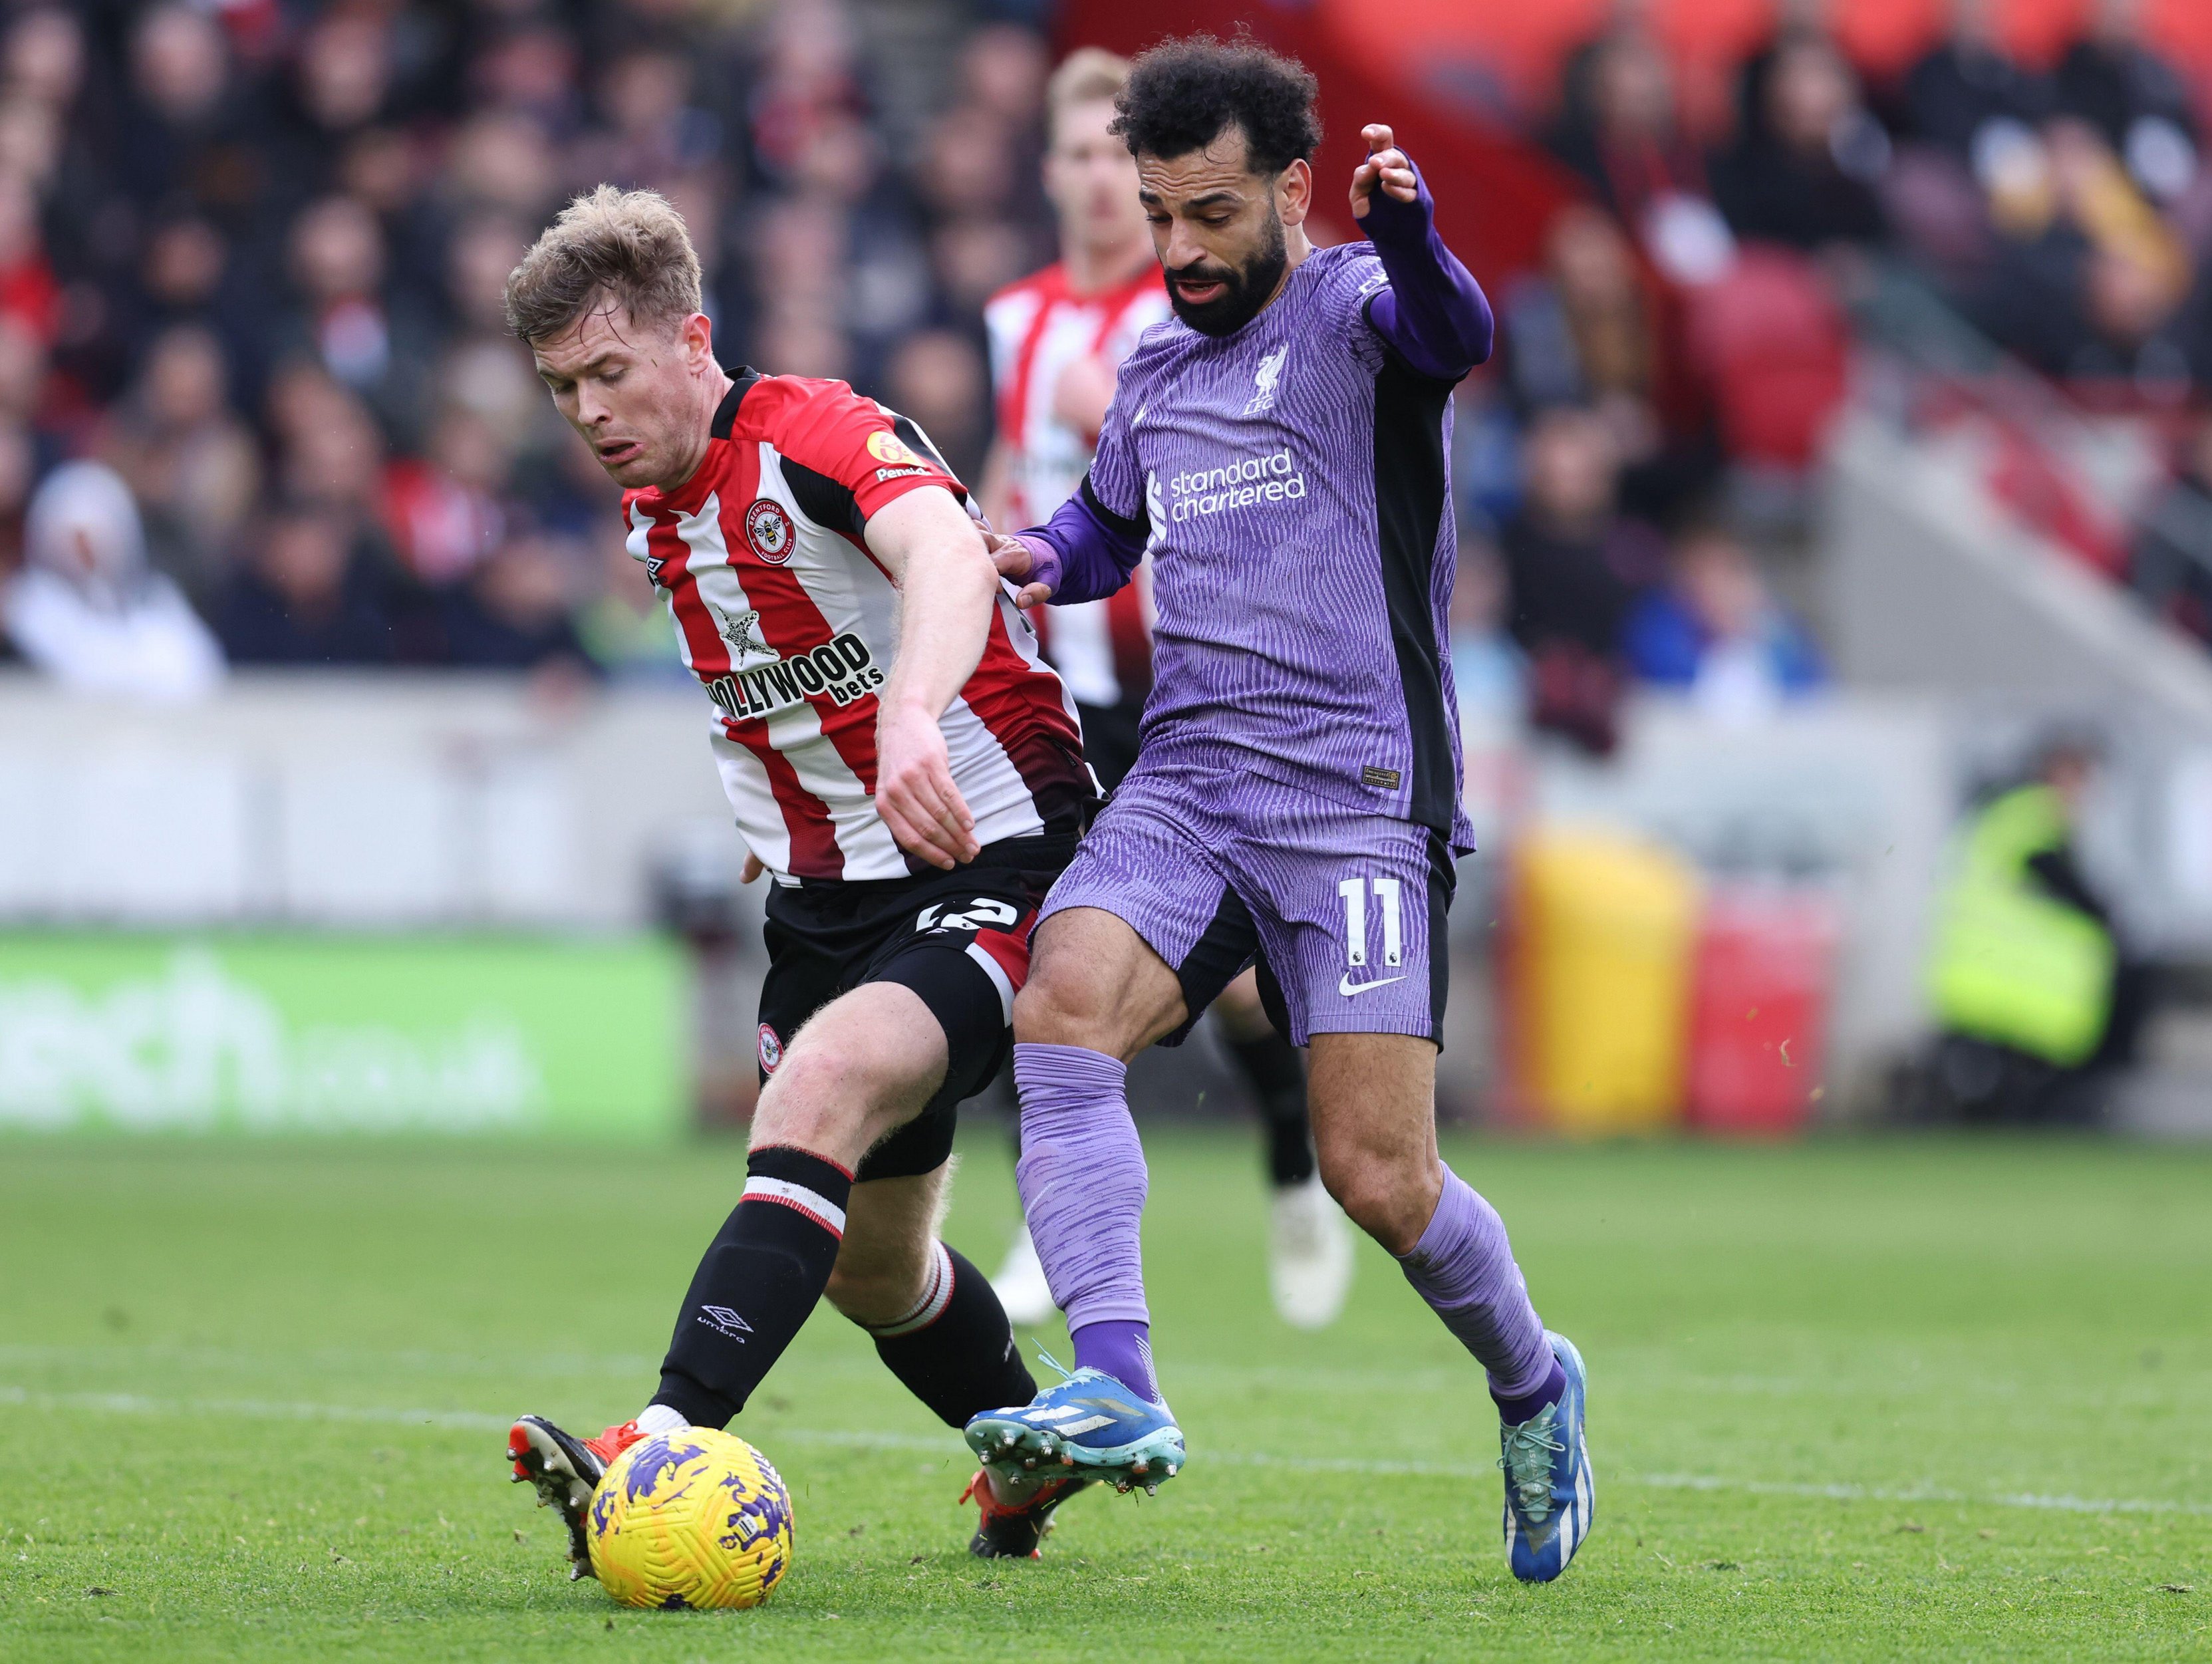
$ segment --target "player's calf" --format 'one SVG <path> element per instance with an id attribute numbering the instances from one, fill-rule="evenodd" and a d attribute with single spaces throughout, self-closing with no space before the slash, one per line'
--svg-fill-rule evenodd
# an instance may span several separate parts
<path id="1" fill-rule="evenodd" d="M 1557 1578 L 1574 1557 L 1594 1517 L 1594 1492 L 1583 1433 L 1583 1365 L 1572 1345 L 1542 1327 L 1498 1212 L 1437 1158 L 1433 1128 L 1433 1047 L 1416 1037 L 1338 1033 L 1314 1036 L 1311 1098 L 1321 1171 L 1349 1213 L 1399 1259 L 1408 1281 L 1483 1368 L 1501 1421 L 1501 1466 L 1506 1472 L 1505 1539 L 1514 1575 L 1531 1582 Z"/>
<path id="2" fill-rule="evenodd" d="M 703 1256 L 679 1313 L 655 1398 L 697 1425 L 726 1427 L 790 1343 L 848 1257 L 848 1208 L 854 1206 L 855 1168 L 875 1139 L 916 1115 L 943 1075 L 945 1042 L 935 1018 L 908 988 L 872 984 L 834 1001 L 796 1035 L 757 1111 L 744 1194 Z M 926 1187 L 899 1212 L 860 1203 L 860 1240 L 850 1251 L 893 1265 L 903 1257 L 908 1278 L 920 1280 L 935 1192 L 921 1179 L 885 1183 Z"/>
<path id="3" fill-rule="evenodd" d="M 851 1230 L 830 1284 L 829 1299 L 871 1337 L 884 1363 L 940 1419 L 957 1430 L 981 1411 L 1034 1394 L 1036 1383 L 1019 1357 L 1009 1321 L 989 1281 L 976 1266 L 934 1236 L 945 1175 L 943 1169 L 918 1179 L 879 1181 L 855 1187 Z"/>

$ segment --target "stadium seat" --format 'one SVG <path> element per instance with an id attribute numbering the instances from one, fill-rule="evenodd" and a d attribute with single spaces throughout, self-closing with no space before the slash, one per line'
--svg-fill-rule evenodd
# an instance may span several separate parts
<path id="1" fill-rule="evenodd" d="M 1800 470 L 1811 463 L 1846 390 L 1850 348 L 1845 320 L 1813 264 L 1802 256 L 1774 247 L 1747 248 L 1729 275 L 1690 293 L 1689 350 L 1714 387 L 1723 440 L 1730 453 L 1747 462 Z"/>

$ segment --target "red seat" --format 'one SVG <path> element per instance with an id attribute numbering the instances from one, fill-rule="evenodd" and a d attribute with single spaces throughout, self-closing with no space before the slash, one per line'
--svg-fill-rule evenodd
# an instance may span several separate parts
<path id="1" fill-rule="evenodd" d="M 1850 340 L 1844 319 L 1811 261 L 1790 251 L 1756 246 L 1746 249 L 1729 275 L 1687 295 L 1690 354 L 1713 387 L 1724 446 L 1739 459 L 1801 470 L 1810 464 L 1847 389 Z"/>

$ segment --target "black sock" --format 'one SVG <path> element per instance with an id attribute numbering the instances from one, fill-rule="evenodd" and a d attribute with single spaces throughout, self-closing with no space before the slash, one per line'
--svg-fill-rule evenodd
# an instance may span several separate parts
<path id="1" fill-rule="evenodd" d="M 1252 1085 L 1260 1102 L 1267 1137 L 1268 1170 L 1272 1183 L 1279 1188 L 1300 1185 L 1311 1179 L 1316 1169 L 1307 1107 L 1304 1076 L 1297 1049 L 1281 1035 L 1272 1030 L 1252 1039 L 1230 1039 L 1228 1048 Z"/>
<path id="2" fill-rule="evenodd" d="M 1036 1394 L 1035 1380 L 1020 1359 L 1008 1320 L 988 1279 L 969 1260 L 939 1242 L 922 1297 L 907 1315 L 890 1324 L 864 1327 L 874 1336 L 878 1354 L 887 1366 L 930 1410 L 952 1428 L 961 1428 L 982 1411 L 1028 1403 Z"/>
<path id="3" fill-rule="evenodd" d="M 1018 1097 L 1013 1083 L 1012 1060 L 1011 1056 L 979 1097 L 988 1101 L 1007 1130 L 1012 1157 L 1018 1165 L 1021 1153 L 1021 1118 Z"/>
<path id="4" fill-rule="evenodd" d="M 769 1145 L 750 1153 L 745 1193 L 704 1254 L 682 1306 L 653 1401 L 674 1408 L 694 1425 L 723 1427 L 736 1415 L 807 1319 L 826 1287 L 838 1254 L 853 1176 L 834 1163 L 797 1149 Z"/>

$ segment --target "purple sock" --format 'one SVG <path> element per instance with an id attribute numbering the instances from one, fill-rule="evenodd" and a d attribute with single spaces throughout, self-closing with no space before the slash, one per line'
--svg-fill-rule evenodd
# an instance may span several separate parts
<path id="1" fill-rule="evenodd" d="M 1160 1395 L 1152 1371 L 1148 1325 L 1143 1322 L 1109 1320 L 1087 1325 L 1072 1333 L 1076 1366 L 1095 1368 L 1112 1376 L 1150 1401 L 1159 1402 Z"/>
<path id="2" fill-rule="evenodd" d="M 1564 1395 L 1567 1383 L 1563 1367 L 1554 1358 L 1548 1374 L 1541 1384 L 1530 1393 L 1511 1397 L 1499 1396 L 1493 1388 L 1492 1394 L 1502 1422 L 1508 1425 L 1517 1425 L 1530 1419 L 1547 1406 L 1556 1402 Z"/>
<path id="3" fill-rule="evenodd" d="M 1488 1373 L 1492 1394 L 1503 1404 L 1541 1392 L 1558 1367 L 1513 1257 L 1503 1221 L 1489 1204 L 1447 1167 L 1437 1209 L 1413 1251 L 1401 1260 L 1408 1280 Z"/>
<path id="4" fill-rule="evenodd" d="M 1016 1175 L 1025 1217 L 1055 1301 L 1066 1314 L 1079 1363 L 1107 1370 L 1157 1400 L 1151 1367 L 1139 1231 L 1149 1183 L 1143 1153 L 1126 1101 L 1126 1066 L 1117 1060 L 1086 1048 L 1018 1042 L 1014 1048 L 1015 1075 L 1022 1108 L 1022 1149 Z"/>

